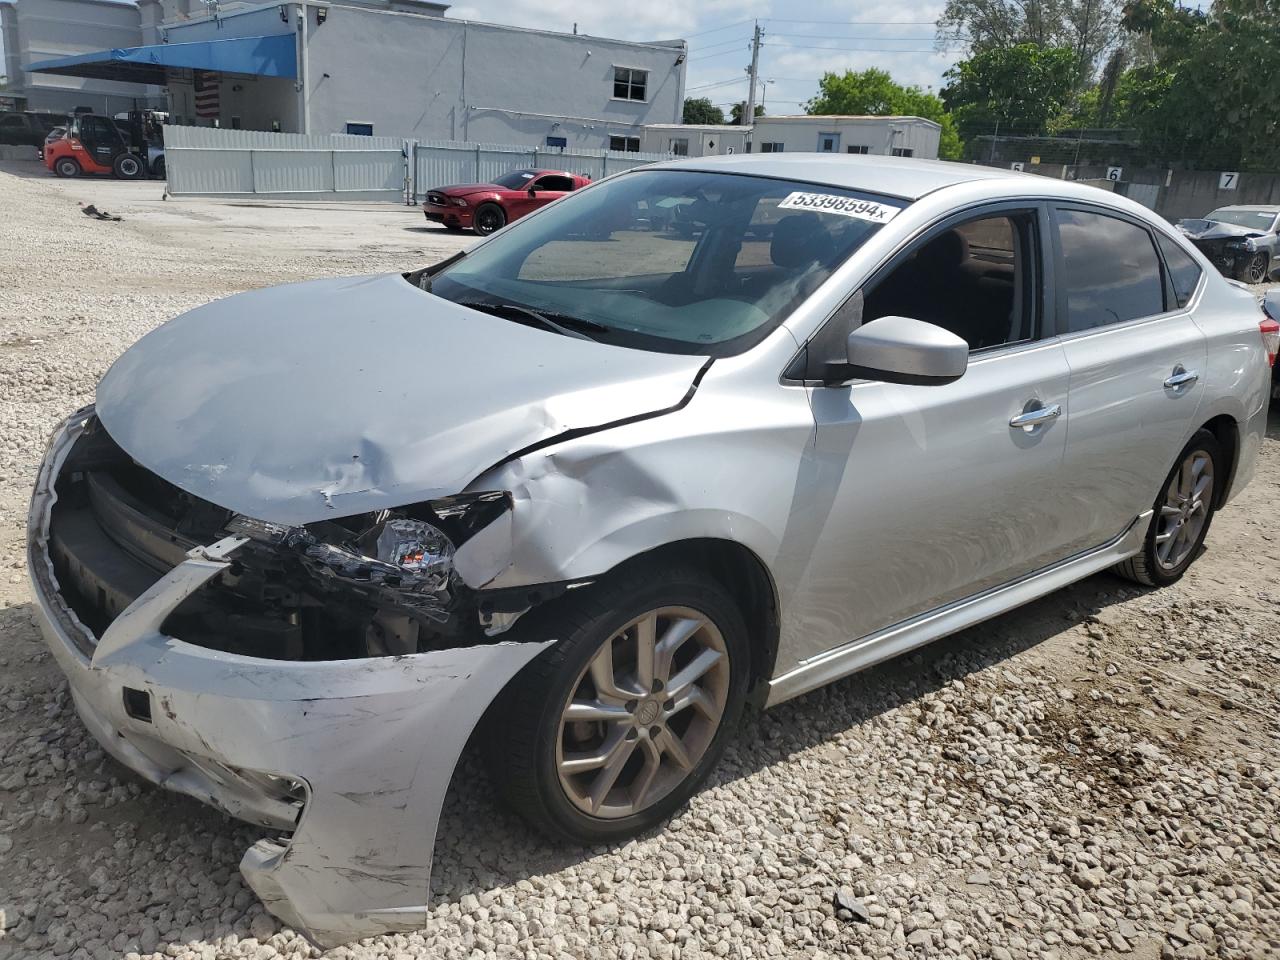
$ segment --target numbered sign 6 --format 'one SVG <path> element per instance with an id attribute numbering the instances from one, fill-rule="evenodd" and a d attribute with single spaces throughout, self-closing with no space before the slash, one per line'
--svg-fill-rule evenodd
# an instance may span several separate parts
<path id="1" fill-rule="evenodd" d="M 1106 177 L 1110 181 L 1117 182 L 1121 180 L 1122 176 L 1123 168 L 1114 166 L 1112 167 L 1108 167 Z"/>
<path id="2" fill-rule="evenodd" d="M 1024 162 L 1018 161 L 1014 161 L 1016 162 L 1011 162 L 1010 167 L 1012 171 L 1019 172 L 1024 172 Z"/>

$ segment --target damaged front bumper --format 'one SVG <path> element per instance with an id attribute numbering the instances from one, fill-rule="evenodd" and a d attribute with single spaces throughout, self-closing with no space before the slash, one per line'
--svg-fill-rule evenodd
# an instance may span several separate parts
<path id="1" fill-rule="evenodd" d="M 496 643 L 402 655 L 327 661 L 274 660 L 211 649 L 165 635 L 160 628 L 182 602 L 229 567 L 246 538 L 232 536 L 190 551 L 95 636 L 63 598 L 49 548 L 58 473 L 93 411 L 84 409 L 58 429 L 40 470 L 29 514 L 28 562 L 42 633 L 69 682 L 76 708 L 89 730 L 116 759 L 157 785 L 197 798 L 272 832 L 245 852 L 240 868 L 247 882 L 272 913 L 322 947 L 422 925 L 426 916 L 433 841 L 443 801 L 461 749 L 489 704 L 506 683 L 548 644 Z"/>

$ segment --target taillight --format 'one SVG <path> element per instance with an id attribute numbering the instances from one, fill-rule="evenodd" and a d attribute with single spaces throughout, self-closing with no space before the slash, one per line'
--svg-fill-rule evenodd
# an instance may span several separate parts
<path id="1" fill-rule="evenodd" d="M 1274 365 L 1277 355 L 1280 351 L 1280 323 L 1268 316 L 1265 320 L 1260 321 L 1259 326 L 1264 347 L 1266 351 L 1269 365 Z"/>

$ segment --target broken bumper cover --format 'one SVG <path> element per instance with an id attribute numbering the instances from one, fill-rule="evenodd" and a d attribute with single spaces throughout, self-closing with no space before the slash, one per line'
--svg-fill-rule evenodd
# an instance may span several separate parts
<path id="1" fill-rule="evenodd" d="M 225 569 L 243 540 L 233 537 L 194 551 L 141 595 L 96 638 L 61 597 L 47 542 L 58 470 L 92 411 L 72 416 L 56 433 L 39 473 L 29 516 L 28 561 L 42 633 L 70 684 L 75 707 L 90 731 L 117 760 L 151 781 L 278 832 L 249 848 L 240 865 L 244 878 L 272 913 L 322 947 L 421 926 L 426 918 L 433 841 L 443 801 L 462 747 L 494 695 L 547 644 L 495 644 L 401 656 L 339 661 L 284 661 L 248 657 L 195 646 L 161 633 L 160 626 L 179 603 Z"/>

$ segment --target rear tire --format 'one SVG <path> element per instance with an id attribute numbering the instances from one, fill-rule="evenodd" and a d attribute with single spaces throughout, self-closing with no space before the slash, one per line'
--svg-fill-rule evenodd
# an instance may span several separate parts
<path id="1" fill-rule="evenodd" d="M 63 157 L 54 162 L 54 171 L 57 176 L 61 178 L 74 178 L 80 176 L 81 172 L 81 168 L 78 162 L 74 159 L 70 157 Z"/>
<path id="2" fill-rule="evenodd" d="M 166 166 L 164 157 L 162 156 L 156 158 L 152 165 L 152 174 L 156 179 L 166 179 Z"/>
<path id="3" fill-rule="evenodd" d="M 113 170 L 116 177 L 125 180 L 134 180 L 143 178 L 146 173 L 145 165 L 140 157 L 132 153 L 123 153 L 116 156 L 113 162 Z"/>
<path id="4" fill-rule="evenodd" d="M 637 835 L 666 819 L 687 801 L 714 769 L 738 725 L 747 691 L 750 654 L 746 626 L 732 598 L 718 582 L 694 569 L 642 567 L 570 593 L 547 617 L 531 614 L 515 628 L 523 637 L 558 640 L 512 680 L 487 713 L 484 742 L 491 782 L 509 806 L 533 826 L 551 837 L 590 846 Z M 641 667 L 640 649 L 654 650 L 650 668 Z M 592 767 L 586 758 L 611 758 Z M 657 640 L 641 646 L 644 636 Z M 583 717 L 583 709 L 600 715 Z"/>
<path id="5" fill-rule="evenodd" d="M 490 235 L 503 227 L 507 223 L 505 211 L 496 203 L 483 203 L 475 212 L 473 216 L 473 228 L 476 233 L 482 236 Z"/>
<path id="6" fill-rule="evenodd" d="M 1165 587 L 1180 579 L 1198 556 L 1210 528 L 1219 494 L 1219 484 L 1225 481 L 1227 467 L 1221 445 L 1211 431 L 1200 429 L 1179 455 L 1154 504 L 1154 511 L 1141 552 L 1112 568 L 1120 575 L 1149 587 Z"/>

